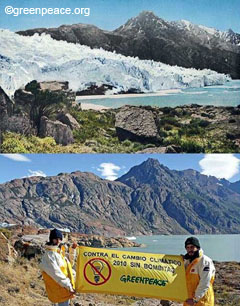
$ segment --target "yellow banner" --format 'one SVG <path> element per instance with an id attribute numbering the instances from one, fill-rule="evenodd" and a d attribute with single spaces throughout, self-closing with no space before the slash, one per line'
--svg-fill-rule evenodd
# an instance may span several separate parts
<path id="1" fill-rule="evenodd" d="M 187 293 L 185 271 L 182 257 L 180 256 L 159 254 L 143 253 L 84 247 L 80 246 L 78 249 L 77 268 L 76 283 L 76 291 L 80 293 L 100 293 L 126 295 L 171 300 L 182 302 L 187 299 Z"/>

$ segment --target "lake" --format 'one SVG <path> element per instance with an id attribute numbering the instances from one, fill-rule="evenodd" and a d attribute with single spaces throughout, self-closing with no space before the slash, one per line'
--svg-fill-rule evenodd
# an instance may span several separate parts
<path id="1" fill-rule="evenodd" d="M 132 97 L 109 98 L 111 97 L 105 98 L 106 97 L 95 99 L 89 99 L 89 98 L 85 100 L 78 96 L 78 102 L 84 102 L 97 105 L 102 105 L 107 107 L 116 108 L 120 107 L 124 105 L 149 105 L 153 106 L 164 107 L 168 106 L 173 107 L 190 104 L 210 105 L 221 106 L 236 106 L 240 105 L 240 80 L 235 80 L 229 82 L 224 85 L 218 86 L 211 86 L 200 88 L 190 88 L 177 91 L 160 96 L 141 96 L 141 93 L 137 98 L 134 94 Z"/>
<path id="2" fill-rule="evenodd" d="M 236 235 L 202 235 L 196 236 L 199 240 L 202 248 L 205 254 L 210 257 L 214 260 L 219 261 L 236 261 L 240 262 L 240 234 Z M 187 237 L 192 235 L 154 235 L 152 236 L 142 236 L 136 237 L 135 242 L 142 243 L 147 246 L 143 248 L 125 248 L 128 250 L 140 252 L 170 254 L 177 255 L 186 253 L 184 246 L 184 243 Z"/>

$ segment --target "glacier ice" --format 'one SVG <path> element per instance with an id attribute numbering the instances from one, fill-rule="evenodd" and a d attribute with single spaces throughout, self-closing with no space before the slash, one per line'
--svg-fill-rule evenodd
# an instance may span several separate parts
<path id="1" fill-rule="evenodd" d="M 24 37 L 8 30 L 0 30 L 0 86 L 5 90 L 7 94 L 12 95 L 15 90 L 25 85 L 32 80 L 43 81 L 69 81 L 69 87 L 74 91 L 86 89 L 89 83 L 93 83 L 97 85 L 107 84 L 115 87 L 112 92 L 108 91 L 108 94 L 126 91 L 132 88 L 136 89 L 142 92 L 156 92 L 167 89 L 180 89 L 190 87 L 200 87 L 212 85 L 221 85 L 230 79 L 228 76 L 207 69 L 201 70 L 182 68 L 177 66 L 172 66 L 150 60 L 143 60 L 106 51 L 99 49 L 92 49 L 86 46 L 55 40 L 48 35 L 44 34 L 41 35 L 37 34 L 31 37 Z"/>

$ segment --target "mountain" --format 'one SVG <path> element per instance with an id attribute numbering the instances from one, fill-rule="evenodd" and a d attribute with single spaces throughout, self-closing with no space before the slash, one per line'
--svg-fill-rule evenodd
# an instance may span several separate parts
<path id="1" fill-rule="evenodd" d="M 240 194 L 231 189 L 231 183 L 225 187 L 218 178 L 205 176 L 194 170 L 177 171 L 168 169 L 152 158 L 134 167 L 126 174 L 121 177 L 116 181 L 110 181 L 102 179 L 91 173 L 74 172 L 69 174 L 65 173 L 50 177 L 35 177 L 18 179 L 0 185 L 0 223 L 4 222 L 33 225 L 44 227 L 60 226 L 85 233 L 92 233 L 118 235 L 147 234 L 226 233 L 240 233 Z"/>
<path id="2" fill-rule="evenodd" d="M 195 25 L 188 21 L 169 22 L 160 18 L 150 11 L 144 11 L 137 16 L 131 19 L 114 31 L 104 31 L 92 25 L 77 24 L 73 25 L 64 25 L 57 28 L 43 28 L 31 29 L 24 31 L 19 31 L 19 35 L 31 36 L 37 33 L 45 33 L 49 34 L 55 39 L 89 46 L 92 48 L 102 48 L 109 51 L 114 51 L 127 56 L 138 57 L 141 59 L 149 59 L 171 65 L 178 65 L 186 68 L 209 69 L 222 73 L 230 74 L 232 78 L 240 79 L 240 34 L 235 33 L 231 30 L 223 32 L 214 29 L 199 25 Z"/>
<path id="3" fill-rule="evenodd" d="M 0 30 L 0 85 L 8 95 L 12 95 L 15 91 L 33 80 L 42 81 L 69 81 L 69 88 L 75 91 L 81 91 L 93 87 L 100 87 L 103 85 L 109 88 L 108 93 L 133 92 L 154 92 L 164 89 L 195 87 L 199 87 L 224 84 L 229 78 L 225 75 L 209 70 L 204 70 L 188 69 L 175 66 L 171 66 L 157 62 L 128 57 L 103 50 L 93 50 L 86 46 L 55 40 L 48 35 L 35 35 L 31 37 L 24 37 L 7 30 Z"/>
<path id="4" fill-rule="evenodd" d="M 228 188 L 229 188 L 235 192 L 240 194 L 240 181 L 234 182 L 235 183 L 230 183 L 230 182 L 224 179 L 222 179 L 221 182 L 222 184 Z"/>

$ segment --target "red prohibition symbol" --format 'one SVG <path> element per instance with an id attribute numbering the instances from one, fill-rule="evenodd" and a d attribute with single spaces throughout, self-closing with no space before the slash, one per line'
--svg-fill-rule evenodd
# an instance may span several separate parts
<path id="1" fill-rule="evenodd" d="M 84 277 L 88 283 L 89 283 L 92 285 L 97 286 L 105 284 L 109 279 L 111 276 L 111 268 L 108 262 L 105 260 L 101 258 L 93 258 L 87 262 L 84 267 Z M 94 281 L 96 282 L 93 282 L 89 279 L 87 275 L 86 270 L 88 267 L 89 265 L 91 269 L 94 276 Z M 102 274 L 102 270 L 104 269 L 108 269 L 108 272 L 107 277 Z"/>

